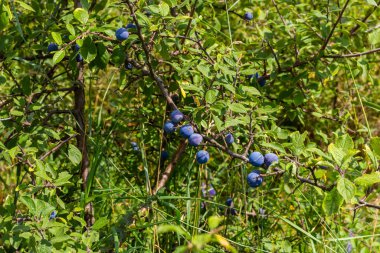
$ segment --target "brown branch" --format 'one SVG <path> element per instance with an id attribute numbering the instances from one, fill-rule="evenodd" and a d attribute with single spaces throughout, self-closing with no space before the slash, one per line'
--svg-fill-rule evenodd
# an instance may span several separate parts
<path id="1" fill-rule="evenodd" d="M 274 50 L 269 41 L 267 39 L 266 41 L 268 45 L 271 50 L 271 51 L 274 56 L 277 66 L 279 71 L 281 72 L 281 66 L 278 59 L 277 55 Z"/>
<path id="2" fill-rule="evenodd" d="M 182 140 L 173 157 L 172 160 L 167 166 L 156 186 L 153 190 L 153 195 L 157 194 L 158 191 L 163 187 L 164 187 L 167 182 L 171 176 L 174 170 L 174 168 L 177 163 L 181 157 L 184 152 L 186 148 L 187 144 L 186 140 Z"/>
<path id="3" fill-rule="evenodd" d="M 364 23 L 365 23 L 370 16 L 374 13 L 377 8 L 377 6 L 375 6 L 370 10 L 369 10 L 364 18 L 362 18 L 361 22 Z M 359 28 L 360 28 L 360 25 L 358 24 L 353 28 L 351 29 L 350 34 L 350 35 L 354 35 Z M 377 5 L 380 5 L 380 1 L 379 2 L 378 0 Z"/>
<path id="4" fill-rule="evenodd" d="M 226 147 L 218 143 L 215 139 L 208 137 L 204 135 L 203 134 L 203 139 L 208 142 L 212 144 L 214 146 L 220 150 L 221 150 L 227 153 L 232 157 L 240 159 L 246 162 L 248 162 L 248 158 L 246 156 L 235 153 Z"/>
<path id="5" fill-rule="evenodd" d="M 339 15 L 330 32 L 328 36 L 325 40 L 323 45 L 322 46 L 320 50 L 320 52 L 323 52 L 327 46 L 328 43 L 332 36 L 334 32 L 336 27 L 340 21 L 344 12 L 346 9 L 350 0 L 346 0 L 346 1 Z"/>
<path id="6" fill-rule="evenodd" d="M 323 58 L 348 58 L 359 57 L 361 56 L 375 53 L 380 52 L 380 48 L 377 48 L 375 49 L 363 52 L 357 53 L 348 54 L 338 55 L 325 55 L 321 57 Z"/>
<path id="7" fill-rule="evenodd" d="M 274 4 L 276 11 L 279 16 L 281 20 L 284 25 L 285 27 L 286 25 L 286 23 L 278 8 L 277 3 L 276 4 L 275 0 L 272 0 L 273 5 Z"/>
<path id="8" fill-rule="evenodd" d="M 166 99 L 168 103 L 171 107 L 173 109 L 177 109 L 177 107 L 169 95 L 167 89 L 166 89 L 163 81 L 155 72 L 153 68 L 151 63 L 150 54 L 147 46 L 144 40 L 144 38 L 142 34 L 141 27 L 136 17 L 135 12 L 129 0 L 127 0 L 127 4 L 131 13 L 131 17 L 132 16 L 137 29 L 137 34 L 141 42 L 142 47 L 145 54 L 146 60 L 146 65 L 148 66 L 150 77 L 154 80 L 161 91 L 163 95 Z"/>
<path id="9" fill-rule="evenodd" d="M 361 205 L 359 207 L 365 206 L 377 209 L 380 209 L 380 206 L 378 205 L 372 204 L 362 200 L 359 200 L 359 202 Z"/>
<path id="10" fill-rule="evenodd" d="M 59 144 L 52 149 L 47 152 L 39 157 L 39 160 L 43 160 L 49 156 L 51 154 L 55 152 L 61 148 L 62 146 L 73 138 L 77 136 L 77 134 L 75 134 L 68 137 L 68 138 L 59 142 Z"/>
<path id="11" fill-rule="evenodd" d="M 187 27 L 185 32 L 184 37 L 187 37 L 190 30 L 192 19 L 193 21 L 194 12 L 195 14 L 195 9 L 197 2 L 197 0 L 195 0 L 190 13 L 190 18 L 188 22 Z M 185 39 L 183 37 L 181 43 L 182 44 L 183 44 Z"/>
<path id="12" fill-rule="evenodd" d="M 42 125 L 45 125 L 47 122 L 52 116 L 52 115 L 57 114 L 73 114 L 73 111 L 71 110 L 51 110 L 53 111 L 49 111 L 48 114 L 44 120 L 43 119 Z"/>
<path id="13" fill-rule="evenodd" d="M 317 182 L 316 181 L 301 177 L 302 176 L 297 175 L 297 177 L 301 182 L 309 184 L 317 187 L 323 190 L 324 191 L 331 191 L 334 187 L 337 184 L 335 183 L 329 186 L 327 186 L 320 184 Z"/>

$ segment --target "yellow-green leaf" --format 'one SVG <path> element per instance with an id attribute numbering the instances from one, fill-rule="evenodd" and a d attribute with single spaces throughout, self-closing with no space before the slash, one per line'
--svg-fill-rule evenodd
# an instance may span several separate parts
<path id="1" fill-rule="evenodd" d="M 74 10 L 74 17 L 83 24 L 86 24 L 89 18 L 88 12 L 84 9 L 82 8 L 78 8 Z"/>
<path id="2" fill-rule="evenodd" d="M 53 64 L 57 64 L 63 59 L 65 55 L 65 51 L 63 50 L 59 50 L 61 51 L 57 51 L 54 55 L 53 58 Z"/>

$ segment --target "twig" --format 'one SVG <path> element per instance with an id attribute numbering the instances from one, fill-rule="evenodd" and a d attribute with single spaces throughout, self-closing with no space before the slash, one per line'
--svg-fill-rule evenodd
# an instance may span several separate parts
<path id="1" fill-rule="evenodd" d="M 171 175 L 175 166 L 179 160 L 186 148 L 187 144 L 186 140 L 182 140 L 175 154 L 174 155 L 172 160 L 167 166 L 155 188 L 154 187 L 153 192 L 154 196 L 162 187 L 164 187 Z"/>
<path id="2" fill-rule="evenodd" d="M 68 137 L 68 138 L 60 142 L 59 143 L 59 144 L 52 149 L 47 152 L 39 157 L 39 160 L 43 160 L 51 154 L 55 152 L 61 148 L 62 146 L 73 138 L 77 136 L 77 134 L 75 134 Z"/>
<path id="3" fill-rule="evenodd" d="M 185 32 L 184 37 L 187 37 L 190 30 L 192 19 L 193 21 L 194 12 L 195 14 L 195 9 L 197 2 L 197 0 L 195 0 L 190 13 L 190 18 L 188 22 L 187 27 Z M 183 38 L 181 42 L 181 44 L 183 44 L 185 39 Z"/>
<path id="4" fill-rule="evenodd" d="M 348 58 L 359 57 L 361 56 L 375 53 L 380 52 L 380 48 L 377 48 L 375 49 L 363 52 L 357 53 L 348 54 L 338 55 L 325 55 L 321 57 L 323 58 Z"/>
<path id="5" fill-rule="evenodd" d="M 366 202 L 362 200 L 359 200 L 359 203 L 362 205 L 358 207 L 364 206 L 371 207 L 371 208 L 380 209 L 380 206 L 378 205 L 373 204 Z"/>
<path id="6" fill-rule="evenodd" d="M 323 52 L 327 46 L 328 43 L 332 36 L 334 32 L 336 27 L 340 21 L 345 10 L 348 5 L 348 4 L 350 0 L 346 0 L 346 1 L 338 17 L 331 30 L 329 35 L 328 36 L 325 40 L 323 45 L 322 46 L 320 50 L 320 52 Z"/>
<path id="7" fill-rule="evenodd" d="M 377 8 L 377 6 L 375 6 L 370 10 L 369 10 L 364 18 L 362 18 L 361 22 L 364 23 L 365 23 L 370 16 L 374 13 Z M 359 28 L 360 28 L 360 25 L 358 24 L 353 28 L 351 29 L 350 34 L 350 35 L 354 35 Z M 380 5 L 380 1 L 379 2 L 378 0 L 377 5 Z"/>
<path id="8" fill-rule="evenodd" d="M 127 3 L 137 29 L 137 34 L 141 42 L 142 47 L 144 51 L 146 59 L 146 65 L 148 66 L 150 77 L 154 80 L 161 91 L 163 95 L 166 99 L 168 103 L 171 107 L 173 109 L 177 109 L 177 107 L 169 95 L 167 90 L 166 89 L 163 81 L 155 72 L 152 66 L 149 51 L 145 43 L 144 38 L 141 31 L 141 27 L 136 17 L 135 12 L 129 0 L 127 0 Z"/>
<path id="9" fill-rule="evenodd" d="M 204 135 L 203 134 L 203 139 L 208 142 L 212 144 L 220 150 L 221 150 L 227 153 L 232 157 L 240 159 L 246 162 L 248 162 L 248 158 L 246 156 L 235 153 L 226 147 L 225 147 L 218 143 L 215 139 L 208 137 Z"/>
<path id="10" fill-rule="evenodd" d="M 270 48 L 272 53 L 274 56 L 277 66 L 279 71 L 281 72 L 281 66 L 278 59 L 277 55 L 274 50 L 269 41 L 267 39 L 266 41 L 267 43 Z"/>
<path id="11" fill-rule="evenodd" d="M 273 5 L 274 4 L 276 11 L 278 14 L 284 25 L 285 27 L 286 25 L 286 23 L 278 8 L 277 3 L 276 4 L 275 0 L 272 0 Z"/>

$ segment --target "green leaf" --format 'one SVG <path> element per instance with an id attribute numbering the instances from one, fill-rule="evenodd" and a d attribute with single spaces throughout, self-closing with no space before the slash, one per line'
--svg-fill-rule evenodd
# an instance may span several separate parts
<path id="1" fill-rule="evenodd" d="M 271 149 L 273 149 L 285 154 L 286 152 L 284 148 L 280 143 L 274 142 L 264 142 L 260 144 L 263 145 L 261 146 L 267 147 Z"/>
<path id="2" fill-rule="evenodd" d="M 374 185 L 372 184 L 380 183 L 380 172 L 374 172 L 370 174 L 365 174 L 355 179 L 354 182 L 358 185 L 364 186 L 366 187 Z"/>
<path id="3" fill-rule="evenodd" d="M 14 1 L 18 3 L 19 3 L 21 7 L 22 7 L 27 10 L 34 12 L 36 11 L 29 5 L 21 1 L 17 0 Z"/>
<path id="4" fill-rule="evenodd" d="M 7 27 L 9 23 L 9 19 L 7 14 L 4 10 L 3 12 L 0 8 L 0 31 L 1 31 Z"/>
<path id="5" fill-rule="evenodd" d="M 66 235 L 62 235 L 60 236 L 56 236 L 50 239 L 50 242 L 54 244 L 57 243 L 65 242 L 70 241 L 73 239 L 70 236 Z"/>
<path id="6" fill-rule="evenodd" d="M 197 68 L 204 76 L 208 77 L 209 75 L 210 69 L 208 65 L 200 64 L 196 66 L 198 67 Z"/>
<path id="7" fill-rule="evenodd" d="M 52 32 L 51 34 L 55 42 L 59 45 L 63 44 L 62 43 L 62 39 L 60 34 L 56 32 Z"/>
<path id="8" fill-rule="evenodd" d="M 223 123 L 217 116 L 213 115 L 212 116 L 216 126 L 217 130 L 220 132 L 224 129 L 223 124 Z"/>
<path id="9" fill-rule="evenodd" d="M 184 230 L 179 226 L 175 225 L 163 224 L 165 225 L 160 225 L 157 230 L 158 233 L 162 233 L 175 232 L 180 235 L 182 235 L 189 239 L 191 236 Z"/>
<path id="10" fill-rule="evenodd" d="M 164 2 L 163 2 L 159 4 L 159 7 L 161 16 L 167 16 L 169 14 L 170 10 L 170 9 L 169 5 Z"/>
<path id="11" fill-rule="evenodd" d="M 60 186 L 65 184 L 69 184 L 70 183 L 69 179 L 73 176 L 72 175 L 65 171 L 60 173 L 59 174 L 58 179 L 55 180 L 54 183 L 55 186 Z"/>
<path id="12" fill-rule="evenodd" d="M 90 62 L 94 60 L 96 58 L 97 54 L 97 48 L 90 37 L 86 37 L 83 42 L 83 44 L 80 50 L 84 59 L 88 62 Z"/>
<path id="13" fill-rule="evenodd" d="M 337 189 L 346 202 L 346 203 L 350 203 L 355 194 L 356 188 L 354 184 L 349 180 L 346 178 L 340 177 L 337 183 Z"/>
<path id="14" fill-rule="evenodd" d="M 346 134 L 342 136 L 339 136 L 335 144 L 336 147 L 341 149 L 345 152 L 347 152 L 349 150 L 354 149 L 354 143 L 352 139 L 349 135 Z"/>
<path id="15" fill-rule="evenodd" d="M 234 104 L 229 104 L 229 109 L 234 112 L 241 113 L 246 113 L 247 111 L 245 107 L 240 103 L 232 103 Z"/>
<path id="16" fill-rule="evenodd" d="M 306 137 L 307 133 L 305 131 L 302 135 L 297 131 L 295 132 L 293 132 L 290 136 L 292 142 L 291 143 L 290 149 L 292 150 L 295 155 L 299 155 L 303 152 L 305 148 L 305 144 L 304 144 Z"/>
<path id="17" fill-rule="evenodd" d="M 31 197 L 27 196 L 21 196 L 20 199 L 21 202 L 27 207 L 30 212 L 30 213 L 35 214 L 36 212 L 36 206 L 34 201 Z"/>
<path id="18" fill-rule="evenodd" d="M 374 6 L 378 6 L 375 0 L 366 0 L 367 3 Z"/>
<path id="19" fill-rule="evenodd" d="M 216 90 L 212 89 L 214 90 L 209 90 L 206 92 L 205 99 L 207 103 L 211 104 L 215 102 L 217 98 L 219 92 L 217 91 L 219 90 Z"/>
<path id="20" fill-rule="evenodd" d="M 218 216 L 210 216 L 208 219 L 208 224 L 210 228 L 210 229 L 214 229 L 218 227 L 220 223 L 224 220 L 224 217 Z"/>
<path id="21" fill-rule="evenodd" d="M 59 140 L 60 138 L 59 134 L 55 131 L 49 128 L 45 128 L 44 130 L 47 135 L 55 139 L 55 140 Z"/>
<path id="22" fill-rule="evenodd" d="M 140 12 L 138 12 L 137 11 L 136 16 L 140 25 L 144 27 L 150 27 L 150 22 L 149 18 Z"/>
<path id="23" fill-rule="evenodd" d="M 71 35 L 75 36 L 76 32 L 75 34 L 75 30 L 74 27 L 69 23 L 66 24 L 66 28 L 70 33 Z"/>
<path id="24" fill-rule="evenodd" d="M 74 10 L 74 17 L 83 24 L 86 24 L 89 18 L 88 12 L 84 9 L 82 8 L 78 8 Z"/>
<path id="25" fill-rule="evenodd" d="M 55 208 L 48 203 L 42 200 L 38 199 L 34 199 L 36 209 L 35 212 L 36 212 L 35 215 L 39 215 L 46 216 L 50 215 L 51 212 L 54 211 Z"/>
<path id="26" fill-rule="evenodd" d="M 380 157 L 380 137 L 372 137 L 370 141 L 370 145 L 375 154 L 379 157 Z"/>
<path id="27" fill-rule="evenodd" d="M 333 143 L 328 146 L 328 151 L 332 156 L 336 163 L 340 166 L 342 165 L 345 154 L 345 152 L 341 149 L 336 147 Z"/>
<path id="28" fill-rule="evenodd" d="M 254 87 L 248 86 L 243 86 L 242 89 L 244 92 L 250 94 L 248 95 L 257 96 L 261 96 L 260 92 Z"/>
<path id="29" fill-rule="evenodd" d="M 375 30 L 375 31 L 368 34 L 368 39 L 369 43 L 373 45 L 378 44 L 380 43 L 380 30 Z"/>
<path id="30" fill-rule="evenodd" d="M 340 207 L 343 203 L 343 197 L 341 196 L 336 188 L 335 188 L 331 191 L 326 193 L 322 205 L 322 207 L 325 213 L 330 216 L 338 212 L 340 208 Z"/>
<path id="31" fill-rule="evenodd" d="M 58 64 L 65 56 L 65 52 L 64 50 L 60 50 L 56 52 L 55 51 L 53 58 L 53 64 Z"/>
<path id="32" fill-rule="evenodd" d="M 368 107 L 372 109 L 378 111 L 376 112 L 380 112 L 380 105 L 366 100 L 364 98 L 363 100 L 363 104 Z"/>
<path id="33" fill-rule="evenodd" d="M 79 149 L 75 146 L 71 144 L 69 144 L 69 146 L 68 155 L 70 160 L 74 165 L 78 165 L 81 161 L 82 159 L 82 155 Z"/>
<path id="34" fill-rule="evenodd" d="M 97 219 L 93 226 L 92 225 L 92 229 L 97 230 L 101 229 L 102 228 L 108 224 L 108 218 L 106 217 L 102 217 L 98 219 Z"/>

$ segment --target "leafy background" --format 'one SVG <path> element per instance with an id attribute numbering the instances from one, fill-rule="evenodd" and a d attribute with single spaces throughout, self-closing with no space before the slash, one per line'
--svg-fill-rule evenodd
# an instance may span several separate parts
<path id="1" fill-rule="evenodd" d="M 2 0 L 0 12 L 0 133 L 0 251 L 5 252 L 174 252 L 376 252 L 380 250 L 378 217 L 379 203 L 380 112 L 379 65 L 379 10 L 376 1 L 288 1 L 284 0 L 240 1 L 177 0 L 154 1 L 114 1 Z M 190 147 L 177 133 L 168 135 L 161 129 L 170 112 L 177 107 L 205 138 L 201 147 Z M 260 188 L 249 188 L 245 178 L 254 167 L 246 162 L 250 151 L 274 152 L 281 158 L 278 164 L 262 170 L 264 182 Z M 129 23 L 137 24 L 137 29 L 131 28 L 128 40 L 121 42 L 115 39 L 115 30 Z M 206 165 L 197 165 L 194 153 L 205 148 L 212 158 Z M 235 144 L 227 146 L 223 138 L 229 131 L 235 136 Z M 59 45 L 59 51 L 47 54 L 47 47 L 52 41 Z M 233 198 L 236 215 L 224 204 L 229 197 Z M 171 157 L 166 162 L 160 158 L 162 150 L 167 150 Z M 243 20 L 245 12 L 253 12 L 252 21 Z M 84 63 L 76 62 L 76 54 L 82 54 Z M 138 142 L 139 152 L 132 149 L 131 142 Z M 163 172 L 169 170 L 169 180 L 163 180 Z M 78 53 L 73 49 L 76 43 L 81 47 Z M 126 68 L 127 63 L 133 65 L 132 71 Z M 248 77 L 259 73 L 260 79 Z M 264 87 L 258 84 L 266 79 Z"/>

